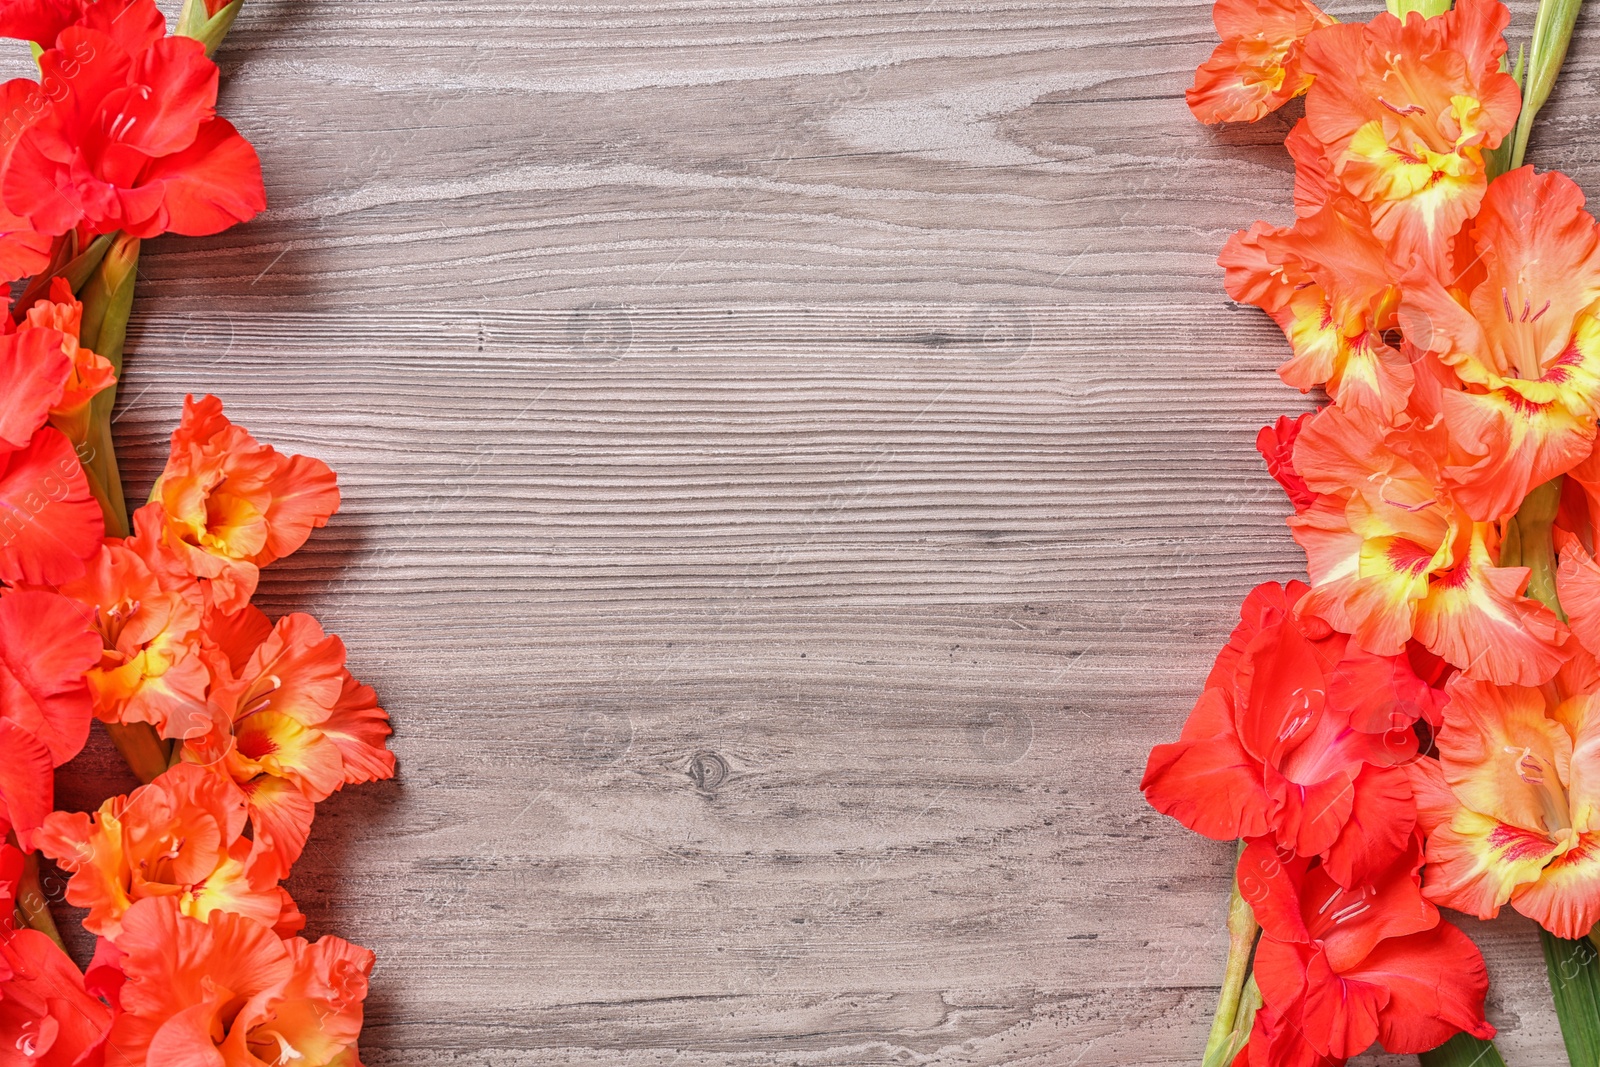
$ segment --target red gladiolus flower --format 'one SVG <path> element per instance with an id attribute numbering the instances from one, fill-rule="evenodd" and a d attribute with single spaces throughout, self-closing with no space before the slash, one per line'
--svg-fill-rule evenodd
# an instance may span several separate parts
<path id="1" fill-rule="evenodd" d="M 1259 586 L 1244 603 L 1241 622 L 1217 662 L 1178 742 L 1154 748 L 1141 785 L 1151 805 L 1197 832 L 1222 840 L 1269 836 L 1301 856 L 1325 856 L 1328 869 L 1348 885 L 1388 866 L 1405 848 L 1416 820 L 1410 783 L 1403 765 L 1418 754 L 1412 725 L 1420 718 L 1436 721 L 1442 698 L 1415 674 L 1405 656 L 1371 657 L 1317 618 L 1294 614 L 1306 586 Z"/>
<path id="2" fill-rule="evenodd" d="M 166 23 L 157 6 L 144 0 L 3 0 L 0 4 L 0 37 L 31 41 L 44 50 L 53 47 L 62 31 L 72 26 L 82 25 L 103 33 L 114 34 L 128 41 L 131 48 L 136 42 L 164 35 Z"/>
<path id="3" fill-rule="evenodd" d="M 1264 1002 L 1281 1018 L 1293 1025 L 1316 1053 L 1338 1059 L 1358 1055 L 1378 1040 L 1390 1053 L 1422 1053 L 1463 1031 L 1487 1040 L 1496 1032 L 1482 1014 L 1489 979 L 1480 952 L 1462 932 L 1439 919 L 1436 909 L 1424 899 L 1414 874 L 1421 858 L 1416 848 L 1365 884 L 1343 887 L 1324 868 L 1304 859 L 1281 854 L 1267 841 L 1252 841 L 1239 864 L 1240 890 L 1250 901 L 1265 934 L 1256 951 L 1254 971 Z"/>
<path id="4" fill-rule="evenodd" d="M 298 1067 L 343 1067 L 359 1063 L 357 1046 L 373 953 L 332 936 L 311 944 L 297 937 L 282 942 L 270 929 L 244 917 L 222 911 L 204 924 L 181 914 L 170 898 L 140 901 L 127 912 L 117 946 L 125 955 L 120 964 L 128 980 L 119 993 L 124 1012 L 115 1020 L 107 1047 L 106 1067 L 164 1067 L 169 1064 L 294 1064 Z"/>
<path id="5" fill-rule="evenodd" d="M 90 490 L 86 475 L 70 440 L 58 430 L 47 426 L 36 431 L 27 447 L 12 451 L 0 449 L 0 581 L 32 585 L 52 585 L 74 579 L 84 572 L 85 561 L 97 551 L 105 532 L 103 515 Z"/>
<path id="6" fill-rule="evenodd" d="M 1222 39 L 1212 55 L 1196 72 L 1195 84 L 1186 94 L 1190 109 L 1202 122 L 1211 123 L 1258 120 L 1307 90 L 1312 78 L 1301 69 L 1301 55 L 1306 37 L 1317 28 L 1335 23 L 1309 0 L 1218 0 L 1213 7 L 1213 21 Z"/>
<path id="7" fill-rule="evenodd" d="M 0 827 L 10 823 L 24 840 L 44 821 L 52 806 L 54 769 L 76 756 L 87 739 L 90 714 L 89 692 L 83 674 L 98 658 L 98 643 L 88 629 L 80 609 L 65 598 L 50 592 L 15 591 L 0 597 L 0 753 Z"/>
<path id="8" fill-rule="evenodd" d="M 95 1063 L 111 1028 L 111 1011 L 86 990 L 84 976 L 48 936 L 32 929 L 0 930 L 0 1033 L 6 1036 L 7 1046 L 0 1048 L 0 1063 L 22 1067 L 78 1067 Z"/>
<path id="9" fill-rule="evenodd" d="M 15 918 L 25 860 L 22 851 L 3 842 L 8 831 L 3 801 L 0 797 L 0 1041 L 0 1062 L 9 1067 L 90 1067 L 97 1062 L 98 1049 L 110 1030 L 111 1014 L 86 986 L 85 978 L 47 935 L 30 929 L 17 929 Z M 2 748 L 6 755 L 0 766 L 12 758 L 12 749 Z M 0 729 L 0 745 L 6 740 Z"/>
<path id="10" fill-rule="evenodd" d="M 24 360 L 34 356 L 54 368 L 49 393 L 53 398 L 48 413 L 49 421 L 78 445 L 87 438 L 89 406 L 93 398 L 116 382 L 115 370 L 110 361 L 80 345 L 83 307 L 64 278 L 54 278 L 48 296 L 23 311 L 21 322 L 12 327 L 9 319 L 0 318 L 0 325 L 8 334 L 0 344 L 20 349 Z M 59 370 L 64 361 L 64 374 Z"/>
<path id="11" fill-rule="evenodd" d="M 1297 513 L 1305 510 L 1316 502 L 1317 494 L 1310 490 L 1305 481 L 1294 468 L 1293 457 L 1294 445 L 1302 429 L 1313 416 L 1308 414 L 1292 420 L 1286 416 L 1280 417 L 1275 424 L 1262 428 L 1257 437 L 1256 447 L 1266 463 L 1269 473 L 1284 489 L 1294 506 Z"/>
<path id="12" fill-rule="evenodd" d="M 6 86 L 8 114 L 28 117 L 0 171 L 0 196 L 9 210 L 28 219 L 39 233 L 63 234 L 83 225 L 93 234 L 121 230 L 141 239 L 169 232 L 191 235 L 210 235 L 256 215 L 266 204 L 256 152 L 227 121 L 214 116 L 219 72 L 198 41 L 165 35 L 165 24 L 153 0 L 136 0 L 115 16 L 101 1 L 87 8 L 83 20 L 63 28 L 40 58 L 41 82 L 13 81 Z M 48 32 L 45 23 L 27 25 L 25 33 Z"/>
<path id="13" fill-rule="evenodd" d="M 1345 1067 L 1347 1058 L 1322 1055 L 1308 1042 L 1298 1026 L 1283 1018 L 1269 1006 L 1263 1005 L 1258 1009 L 1249 1036 L 1248 1043 L 1235 1058 L 1230 1067 Z"/>

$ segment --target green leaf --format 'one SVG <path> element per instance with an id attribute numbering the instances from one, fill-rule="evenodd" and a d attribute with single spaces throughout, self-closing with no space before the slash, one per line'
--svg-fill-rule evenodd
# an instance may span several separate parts
<path id="1" fill-rule="evenodd" d="M 1494 1044 L 1461 1032 L 1442 1045 L 1419 1056 L 1419 1064 L 1423 1067 L 1505 1067 L 1505 1063 Z"/>
<path id="2" fill-rule="evenodd" d="M 1600 953 L 1589 939 L 1571 940 L 1558 938 L 1542 928 L 1540 932 L 1553 999 L 1571 1067 L 1600 1067 Z"/>

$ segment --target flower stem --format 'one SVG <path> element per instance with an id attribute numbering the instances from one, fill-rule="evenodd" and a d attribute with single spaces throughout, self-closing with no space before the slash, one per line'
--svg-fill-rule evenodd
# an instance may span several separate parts
<path id="1" fill-rule="evenodd" d="M 1409 14 L 1414 12 L 1430 18 L 1444 13 L 1451 9 L 1452 0 L 1387 0 L 1387 10 L 1404 21 Z"/>
<path id="2" fill-rule="evenodd" d="M 1523 104 L 1514 133 L 1508 169 L 1522 167 L 1535 118 L 1551 94 L 1564 61 L 1583 0 L 1542 0 L 1537 14 L 1523 87 Z"/>
<path id="3" fill-rule="evenodd" d="M 131 770 L 146 784 L 158 777 L 168 769 L 172 752 L 171 742 L 162 738 L 153 726 L 146 722 L 106 724 L 107 731 L 116 747 Z"/>
<path id="4" fill-rule="evenodd" d="M 42 890 L 38 852 L 28 852 L 25 857 L 23 872 L 17 895 L 17 909 L 29 927 L 47 935 L 65 951 L 65 946 L 48 906 L 48 899 Z"/>
<path id="5" fill-rule="evenodd" d="M 205 0 L 185 0 L 179 16 L 176 33 L 199 40 L 204 46 L 207 55 L 213 55 L 231 28 L 244 1 L 233 0 L 213 15 L 208 15 L 208 6 Z"/>
<path id="6" fill-rule="evenodd" d="M 1553 527 L 1561 500 L 1563 477 L 1559 477 L 1532 490 L 1508 525 L 1500 559 L 1500 566 L 1522 566 L 1530 569 L 1527 595 L 1548 607 L 1565 622 L 1567 617 L 1561 607 L 1556 582 L 1558 559 L 1554 546 Z"/>
<path id="7" fill-rule="evenodd" d="M 1259 930 L 1251 905 L 1243 898 L 1236 873 L 1231 890 L 1227 923 L 1229 938 L 1229 950 L 1218 1004 L 1204 1054 L 1203 1067 L 1227 1067 L 1243 1042 L 1234 1043 L 1234 1039 L 1240 1015 L 1241 999 L 1249 976 L 1251 959 Z M 1254 1009 L 1252 1005 L 1248 1011 L 1253 1021 Z"/>
<path id="8" fill-rule="evenodd" d="M 123 351 L 136 280 L 140 240 L 120 234 L 113 239 L 82 288 L 83 315 L 80 343 L 107 359 L 113 365 L 120 383 L 123 367 Z M 96 497 L 101 504 L 108 537 L 127 537 L 131 528 L 111 430 L 117 390 L 116 381 L 92 400 L 85 452 L 80 458 Z"/>

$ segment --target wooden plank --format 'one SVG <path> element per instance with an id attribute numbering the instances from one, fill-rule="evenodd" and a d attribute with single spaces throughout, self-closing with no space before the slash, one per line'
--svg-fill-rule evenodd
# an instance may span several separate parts
<path id="1" fill-rule="evenodd" d="M 402 777 L 330 800 L 291 885 L 313 929 L 366 943 L 380 955 L 364 1060 L 381 1065 L 1195 1064 L 1220 973 L 1228 853 L 1147 810 L 1136 787 L 1148 746 L 1174 734 L 1245 590 L 1303 567 L 1281 521 L 1288 509 L 1250 447 L 1257 425 L 1310 403 L 1275 380 L 1283 341 L 1260 315 L 1225 303 L 1213 259 L 1225 236 L 1257 217 L 1287 217 L 1286 116 L 1246 129 L 1207 130 L 1189 120 L 1180 92 L 1210 44 L 1209 5 L 898 0 L 651 0 L 541 5 L 517 0 L 250 1 L 226 50 L 223 111 L 261 146 L 273 208 L 265 218 L 217 238 L 150 242 L 117 428 L 134 492 L 149 488 L 184 392 L 216 392 L 261 437 L 333 463 L 346 493 L 342 514 L 263 583 L 268 611 L 311 610 L 338 632 L 395 717 Z M 1496 972 L 1491 1014 L 1512 1064 L 1553 1064 L 1562 1055 L 1530 923 L 1470 924 Z M 1590 12 L 1538 138 L 1537 157 L 1600 189 L 1593 128 L 1600 17 Z"/>
<path id="2" fill-rule="evenodd" d="M 368 1049 L 372 1063 L 1161 1063 L 1192 1063 L 1220 965 L 1228 853 L 1147 810 L 1135 787 L 1149 744 L 1174 734 L 1246 588 L 1303 566 L 1280 521 L 1289 508 L 1251 451 L 1255 426 L 1307 402 L 1274 378 L 1280 340 L 1258 315 L 1204 303 L 1117 308 L 1025 307 L 995 326 L 993 306 L 354 312 L 140 316 L 119 428 L 135 493 L 149 485 L 184 391 L 215 391 L 263 438 L 326 458 L 341 472 L 346 508 L 304 552 L 269 571 L 262 600 L 270 611 L 312 610 L 348 641 L 356 671 L 380 690 L 397 718 L 401 781 L 352 791 L 328 803 L 292 885 L 314 928 L 371 944 L 383 959 Z M 1495 1016 L 1527 1063 L 1556 1051 L 1532 928 L 1516 919 L 1479 930 L 1497 968 Z"/>

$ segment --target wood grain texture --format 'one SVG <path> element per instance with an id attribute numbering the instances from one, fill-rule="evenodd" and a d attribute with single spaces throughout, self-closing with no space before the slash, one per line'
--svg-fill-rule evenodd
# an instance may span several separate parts
<path id="1" fill-rule="evenodd" d="M 1180 93 L 1212 42 L 1208 4 L 1009 0 L 654 0 L 558 4 L 506 0 L 251 0 L 224 52 L 224 111 L 262 148 L 272 208 L 265 218 L 217 238 L 150 244 L 117 427 L 133 493 L 149 488 L 184 392 L 216 392 L 262 438 L 327 459 L 341 474 L 346 507 L 301 553 L 269 570 L 261 602 L 271 613 L 309 609 L 340 634 L 395 718 L 401 778 L 328 801 L 291 887 L 317 933 L 341 933 L 380 954 L 364 1057 L 371 1066 L 1012 1065 L 1107 1067 L 1196 1064 L 1221 971 L 1229 853 L 1146 809 L 1136 787 L 1149 745 L 1173 737 L 1246 589 L 1304 569 L 1281 521 L 1289 509 L 1250 447 L 1256 426 L 1309 403 L 1276 381 L 1283 340 L 1262 316 L 1224 301 L 1214 254 L 1233 229 L 1289 213 L 1288 118 L 1212 131 L 1190 121 Z M 1512 1067 L 1562 1062 L 1531 924 L 1468 924 L 1494 969 L 1493 1017 Z M 1599 15 L 1589 13 L 1533 152 L 1600 191 Z"/>

